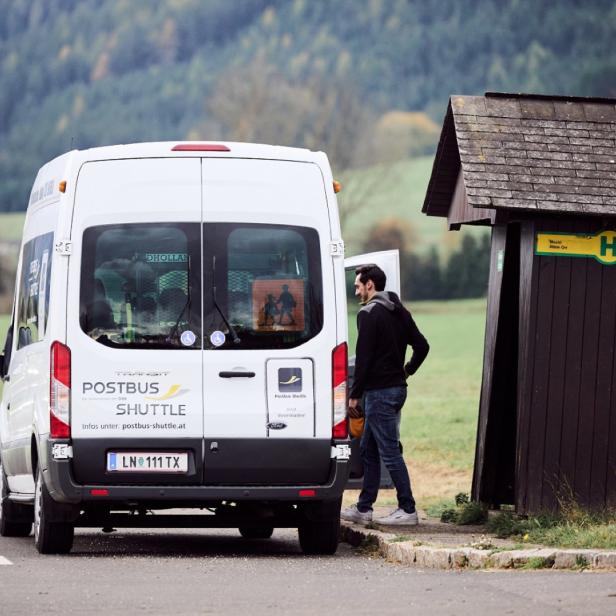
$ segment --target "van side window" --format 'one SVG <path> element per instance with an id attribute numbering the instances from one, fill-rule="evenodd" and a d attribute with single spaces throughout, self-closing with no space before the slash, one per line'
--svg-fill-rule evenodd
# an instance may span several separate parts
<path id="1" fill-rule="evenodd" d="M 24 245 L 22 255 L 22 262 L 17 319 L 17 348 L 19 349 L 44 339 L 48 317 L 53 243 L 54 234 L 51 232 L 32 239 Z"/>
<path id="2" fill-rule="evenodd" d="M 80 299 L 80 326 L 85 333 L 106 346 L 126 348 L 190 349 L 201 348 L 200 339 L 201 283 L 200 224 L 153 223 L 97 226 L 84 230 L 83 242 Z"/>
<path id="3" fill-rule="evenodd" d="M 8 374 L 9 370 L 12 352 L 13 344 L 13 338 L 14 324 L 12 321 L 7 331 L 4 346 L 3 352 L 2 369 L 0 372 L 0 377 L 4 378 Z"/>
<path id="4" fill-rule="evenodd" d="M 230 223 L 206 223 L 204 237 L 205 252 L 204 263 L 204 348 L 263 349 L 290 348 L 300 345 L 318 334 L 322 327 L 323 317 L 322 281 L 318 232 L 314 229 L 296 226 Z"/>

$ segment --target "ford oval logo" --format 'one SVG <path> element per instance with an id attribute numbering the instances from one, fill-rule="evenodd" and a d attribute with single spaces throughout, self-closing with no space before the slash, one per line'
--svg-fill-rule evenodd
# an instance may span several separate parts
<path id="1" fill-rule="evenodd" d="M 279 430 L 283 429 L 287 427 L 287 424 L 283 422 L 271 422 L 267 424 L 267 428 L 273 430 Z"/>

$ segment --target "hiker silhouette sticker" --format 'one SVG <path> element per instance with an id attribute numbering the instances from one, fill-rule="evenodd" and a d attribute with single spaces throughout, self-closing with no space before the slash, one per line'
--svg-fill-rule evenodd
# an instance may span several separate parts
<path id="1" fill-rule="evenodd" d="M 271 331 L 303 331 L 305 322 L 304 313 L 304 279 L 258 279 L 253 282 L 252 289 L 253 317 L 253 329 L 260 332 Z"/>

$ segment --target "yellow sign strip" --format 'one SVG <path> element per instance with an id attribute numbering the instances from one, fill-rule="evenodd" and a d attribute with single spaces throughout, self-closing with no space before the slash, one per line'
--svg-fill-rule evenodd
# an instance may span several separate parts
<path id="1" fill-rule="evenodd" d="M 593 235 L 587 234 L 545 233 L 537 233 L 536 240 L 535 255 L 576 257 L 591 257 L 603 264 L 608 265 L 616 264 L 616 231 L 610 231 L 606 230 Z"/>

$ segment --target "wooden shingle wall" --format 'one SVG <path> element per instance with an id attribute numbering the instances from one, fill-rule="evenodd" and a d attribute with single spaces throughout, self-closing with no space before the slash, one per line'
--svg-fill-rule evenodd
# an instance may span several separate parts
<path id="1" fill-rule="evenodd" d="M 580 214 L 616 214 L 616 106 L 612 103 L 585 102 L 534 98 L 487 97 L 453 96 L 451 102 L 457 142 L 469 204 L 473 206 Z"/>
<path id="2" fill-rule="evenodd" d="M 470 207 L 461 171 L 460 170 L 458 176 L 447 218 L 448 224 L 450 230 L 459 228 L 461 224 L 473 224 L 492 225 L 495 221 L 496 212 L 492 209 L 487 209 L 476 207 Z"/>
<path id="3" fill-rule="evenodd" d="M 460 157 L 457 145 L 452 112 L 450 103 L 445 116 L 444 123 L 433 165 L 433 169 L 429 183 L 424 204 L 422 211 L 432 216 L 447 216 L 450 208 L 450 204 L 460 172 Z"/>

